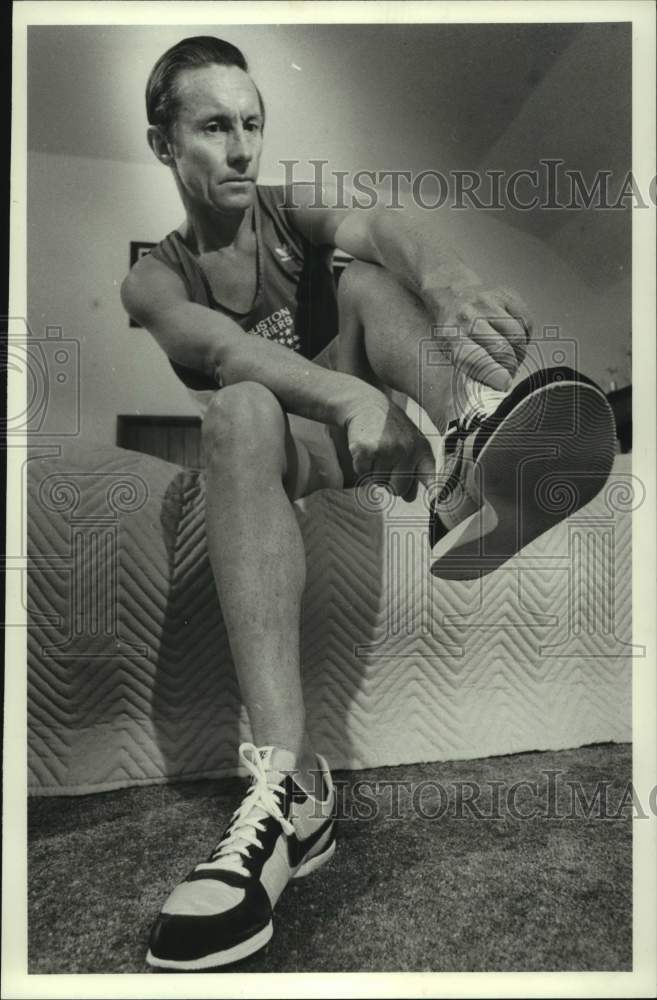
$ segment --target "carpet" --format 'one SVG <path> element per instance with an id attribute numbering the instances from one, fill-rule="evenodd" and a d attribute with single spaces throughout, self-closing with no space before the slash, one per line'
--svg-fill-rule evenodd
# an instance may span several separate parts
<path id="1" fill-rule="evenodd" d="M 629 971 L 632 963 L 632 831 L 630 810 L 619 808 L 631 777 L 631 746 L 601 744 L 572 750 L 528 753 L 477 760 L 411 765 L 335 774 L 338 791 L 338 851 L 328 866 L 287 888 L 276 909 L 274 938 L 263 951 L 217 974 L 236 972 L 459 971 Z M 170 888 L 212 849 L 242 795 L 240 778 L 125 789 L 86 797 L 30 800 L 29 811 L 29 973 L 142 973 L 150 926 Z"/>

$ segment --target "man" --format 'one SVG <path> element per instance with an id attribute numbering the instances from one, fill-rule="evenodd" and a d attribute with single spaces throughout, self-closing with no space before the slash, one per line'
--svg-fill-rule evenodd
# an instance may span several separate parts
<path id="1" fill-rule="evenodd" d="M 510 290 L 486 290 L 443 238 L 435 219 L 423 212 L 316 208 L 314 192 L 257 186 L 266 109 L 239 49 L 212 36 L 184 40 L 161 56 L 147 85 L 148 140 L 156 157 L 172 171 L 186 214 L 185 222 L 133 268 L 121 288 L 125 308 L 159 343 L 201 407 L 207 471 L 207 533 L 209 554 L 254 742 L 240 747 L 240 759 L 253 777 L 249 790 L 216 848 L 170 894 L 152 931 L 148 962 L 168 969 L 203 969 L 236 961 L 263 946 L 272 935 L 272 909 L 289 879 L 307 874 L 332 856 L 334 795 L 327 762 L 315 754 L 306 727 L 299 666 L 300 607 L 305 581 L 305 551 L 291 502 L 318 489 L 351 487 L 366 476 L 411 501 L 422 483 L 431 498 L 437 482 L 430 443 L 390 397 L 390 388 L 418 400 L 439 431 L 446 432 L 452 415 L 462 419 L 449 436 L 449 475 L 432 502 L 430 531 L 438 556 L 434 572 L 455 578 L 490 571 L 556 520 L 536 501 L 535 477 L 527 483 L 517 474 L 537 440 L 559 437 L 576 409 L 580 430 L 554 458 L 556 472 L 578 469 L 582 504 L 599 489 L 613 456 L 613 432 L 605 399 L 596 387 L 568 371 L 545 373 L 507 393 L 524 354 L 531 327 L 525 307 Z M 458 338 L 435 336 L 444 363 L 420 364 L 421 346 L 435 329 L 461 329 Z M 329 261 L 335 247 L 355 257 L 342 276 L 336 303 Z M 479 419 L 488 395 L 488 419 Z"/>

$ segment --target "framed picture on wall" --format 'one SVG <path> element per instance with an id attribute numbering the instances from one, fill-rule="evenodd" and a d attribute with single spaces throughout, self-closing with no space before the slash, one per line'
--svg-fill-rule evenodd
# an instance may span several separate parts
<path id="1" fill-rule="evenodd" d="M 156 245 L 154 242 L 134 241 L 130 241 L 130 268 L 132 268 L 136 262 L 148 253 Z M 129 320 L 129 327 L 138 328 L 141 326 L 130 317 Z"/>

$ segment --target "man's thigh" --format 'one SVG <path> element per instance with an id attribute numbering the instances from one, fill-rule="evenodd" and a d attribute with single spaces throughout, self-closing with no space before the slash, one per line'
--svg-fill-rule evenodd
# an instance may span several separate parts
<path id="1" fill-rule="evenodd" d="M 402 392 L 382 383 L 373 370 L 368 380 L 369 356 L 366 364 L 361 364 L 361 353 L 369 341 L 368 330 L 372 330 L 381 351 L 386 343 L 390 343 L 392 357 L 398 354 L 406 366 L 412 365 L 413 384 L 417 384 L 422 364 L 431 364 L 431 390 L 440 397 L 443 409 L 443 421 L 433 430 L 443 434 L 454 415 L 455 374 L 447 358 L 438 366 L 432 357 L 433 322 L 421 300 L 401 284 L 398 279 L 383 267 L 354 260 L 342 275 L 339 295 L 340 333 L 312 360 L 326 368 L 348 372 L 373 383 L 398 406 L 407 411 L 408 397 Z M 348 446 L 347 434 L 343 428 L 330 426 L 327 430 L 335 452 L 334 467 L 336 459 L 342 476 L 341 487 L 353 487 L 357 480 Z M 411 404 L 411 419 L 428 421 L 426 414 L 413 417 L 419 406 L 419 401 Z M 336 469 L 336 481 L 340 477 Z"/>
<path id="2" fill-rule="evenodd" d="M 384 380 L 383 370 L 388 373 L 390 384 L 378 386 L 397 405 L 406 410 L 408 392 L 420 406 L 422 392 L 431 384 L 432 400 L 439 399 L 443 414 L 438 431 L 443 434 L 454 414 L 455 373 L 449 358 L 438 349 L 435 322 L 418 296 L 403 285 L 396 276 L 380 265 L 354 260 L 347 267 L 340 281 L 340 325 L 343 348 L 340 353 L 340 369 L 349 371 L 349 358 L 362 349 L 377 378 Z"/>

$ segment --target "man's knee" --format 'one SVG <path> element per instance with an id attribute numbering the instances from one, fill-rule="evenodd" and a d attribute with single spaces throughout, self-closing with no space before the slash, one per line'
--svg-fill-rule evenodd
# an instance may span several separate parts
<path id="1" fill-rule="evenodd" d="M 243 445 L 251 454 L 264 448 L 269 452 L 279 446 L 283 454 L 285 435 L 285 417 L 281 406 L 274 394 L 262 384 L 247 381 L 227 386 L 217 391 L 212 398 L 204 417 L 202 431 L 204 450 L 208 461 L 212 456 Z"/>
<path id="2" fill-rule="evenodd" d="M 378 279 L 377 272 L 384 270 L 378 265 L 358 260 L 352 260 L 346 267 L 340 277 L 338 288 L 338 298 L 341 306 L 353 307 L 357 305 L 364 295 Z"/>
<path id="3" fill-rule="evenodd" d="M 373 307 L 380 307 L 386 304 L 395 305 L 411 295 L 390 271 L 379 265 L 354 259 L 345 269 L 340 278 L 338 293 L 340 308 L 352 310 L 362 318 L 364 312 Z"/>

